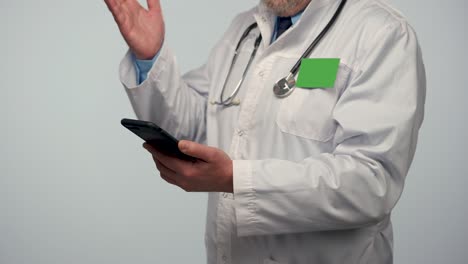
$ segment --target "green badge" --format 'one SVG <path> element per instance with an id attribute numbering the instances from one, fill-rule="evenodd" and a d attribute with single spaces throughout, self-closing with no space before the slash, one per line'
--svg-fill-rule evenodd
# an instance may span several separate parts
<path id="1" fill-rule="evenodd" d="M 297 81 L 296 86 L 300 88 L 333 88 L 335 83 L 339 66 L 340 60 L 339 58 L 315 58 L 313 59 L 302 59 L 299 72 Z"/>

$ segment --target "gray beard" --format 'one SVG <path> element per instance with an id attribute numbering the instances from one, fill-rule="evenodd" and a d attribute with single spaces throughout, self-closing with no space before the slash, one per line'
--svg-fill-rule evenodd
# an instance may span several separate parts
<path id="1" fill-rule="evenodd" d="M 274 13 L 279 16 L 280 16 L 288 11 L 288 10 L 295 9 L 301 4 L 305 1 L 303 0 L 261 0 L 266 6 L 268 8 Z"/>

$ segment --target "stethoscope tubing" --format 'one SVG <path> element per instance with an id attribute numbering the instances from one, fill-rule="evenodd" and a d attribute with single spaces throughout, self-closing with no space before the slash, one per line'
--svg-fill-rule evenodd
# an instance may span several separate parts
<path id="1" fill-rule="evenodd" d="M 226 86 L 229 79 L 238 56 L 240 47 L 243 42 L 253 29 L 257 27 L 257 23 L 254 23 L 245 31 L 240 40 L 236 48 L 234 56 L 229 69 L 228 74 L 223 85 L 222 91 L 220 97 L 220 102 L 214 102 L 214 104 L 223 105 L 223 106 L 238 105 L 240 102 L 235 101 L 234 99 L 243 83 L 247 75 L 247 73 L 256 55 L 259 46 L 262 40 L 261 34 L 257 38 L 254 45 L 254 50 L 253 50 L 247 65 L 243 72 L 242 76 L 235 89 L 227 99 L 223 99 Z"/>
<path id="2" fill-rule="evenodd" d="M 248 63 L 243 72 L 242 76 L 235 89 L 227 99 L 223 99 L 226 86 L 231 75 L 234 66 L 237 60 L 240 48 L 242 44 L 252 30 L 258 27 L 257 23 L 254 23 L 245 30 L 238 43 L 226 78 L 222 89 L 219 102 L 213 101 L 212 104 L 226 106 L 239 105 L 241 101 L 234 100 L 240 89 L 247 75 L 247 73 L 256 55 L 259 46 L 262 40 L 262 35 L 260 34 L 257 38 L 254 45 L 254 50 L 253 50 Z M 275 84 L 275 90 L 281 81 L 289 83 L 287 92 L 283 94 L 275 94 L 279 97 L 286 97 L 291 93 L 295 85 L 294 77 L 296 76 L 300 68 L 303 59 L 308 58 L 312 52 L 335 23 L 342 11 L 347 1 L 348 0 L 341 0 L 340 4 L 331 19 L 320 33 L 309 46 L 292 68 L 287 76 Z"/>

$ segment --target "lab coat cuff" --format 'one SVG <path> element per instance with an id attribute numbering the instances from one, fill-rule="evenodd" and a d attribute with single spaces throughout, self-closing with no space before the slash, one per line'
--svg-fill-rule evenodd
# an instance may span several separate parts
<path id="1" fill-rule="evenodd" d="M 153 67 L 155 63 L 160 55 L 162 49 L 161 45 L 161 49 L 158 50 L 156 54 L 152 59 L 148 60 L 144 60 L 138 59 L 134 56 L 133 55 L 134 63 L 137 73 L 137 78 L 138 84 L 140 84 L 144 82 L 147 78 L 150 71 Z"/>
<path id="2" fill-rule="evenodd" d="M 134 55 L 134 64 L 138 74 L 137 75 L 138 84 L 140 84 L 146 80 L 149 72 L 152 68 L 153 66 L 160 54 L 160 50 L 152 59 L 148 60 L 143 60 L 137 59 Z"/>
<path id="3" fill-rule="evenodd" d="M 128 50 L 121 62 L 120 65 L 119 70 L 120 80 L 124 87 L 128 89 L 134 88 L 138 86 L 137 79 L 138 72 L 134 65 L 134 61 L 133 56 L 131 50 Z"/>
<path id="4" fill-rule="evenodd" d="M 168 49 L 164 43 L 162 47 L 155 58 L 154 57 L 154 62 L 151 67 L 147 74 L 147 78 L 141 83 L 138 82 L 140 73 L 135 64 L 135 58 L 131 50 L 128 50 L 121 62 L 120 65 L 119 71 L 121 83 L 128 89 L 134 89 L 146 85 L 150 79 L 155 79 L 159 77 L 161 73 L 166 67 L 168 60 L 166 57 L 168 56 Z"/>
<path id="5" fill-rule="evenodd" d="M 238 236 L 247 236 L 255 232 L 255 227 L 257 222 L 256 217 L 256 194 L 253 185 L 253 176 L 252 161 L 240 160 L 233 160 L 233 179 L 234 201 Z"/>

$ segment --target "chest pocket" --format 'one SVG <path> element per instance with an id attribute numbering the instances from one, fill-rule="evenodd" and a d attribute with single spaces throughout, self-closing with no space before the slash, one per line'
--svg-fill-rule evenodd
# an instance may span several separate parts
<path id="1" fill-rule="evenodd" d="M 296 88 L 290 96 L 282 99 L 276 121 L 277 125 L 282 132 L 304 138 L 322 142 L 326 142 L 332 139 L 336 130 L 337 125 L 332 116 L 333 111 L 341 93 L 346 86 L 351 72 L 350 68 L 343 64 L 340 64 L 334 88 L 318 88 L 312 89 Z"/>

